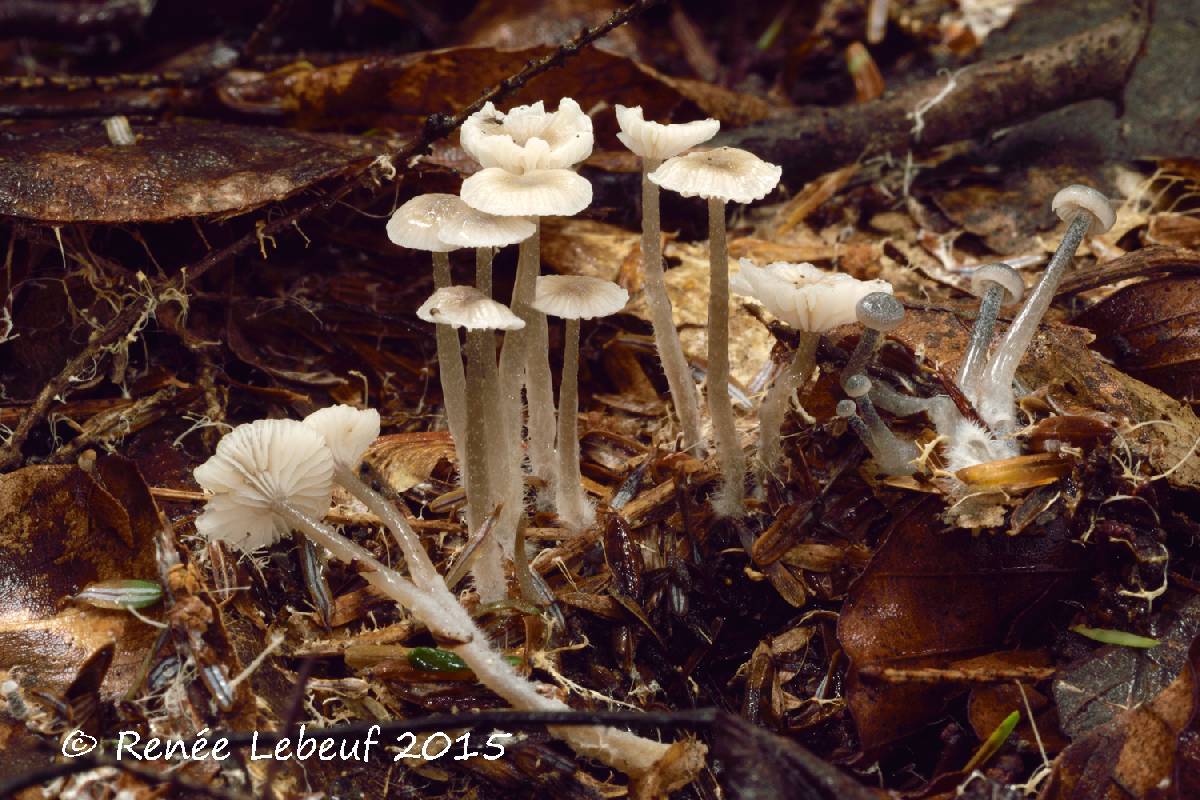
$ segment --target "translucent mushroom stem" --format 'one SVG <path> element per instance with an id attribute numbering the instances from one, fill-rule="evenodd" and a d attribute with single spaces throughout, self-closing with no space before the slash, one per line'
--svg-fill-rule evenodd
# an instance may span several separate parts
<path id="1" fill-rule="evenodd" d="M 466 465 L 464 441 L 465 433 L 466 381 L 458 332 L 448 325 L 435 325 L 438 368 L 443 394 L 448 426 L 454 443 L 461 476 L 465 486 L 466 476 Z M 432 255 L 434 285 L 436 290 L 450 286 L 452 281 L 448 253 L 435 251 Z"/>
<path id="2" fill-rule="evenodd" d="M 458 614 L 444 602 L 447 597 L 453 598 L 443 584 L 441 592 L 418 588 L 412 581 L 380 562 L 361 546 L 338 534 L 330 527 L 308 516 L 286 501 L 277 501 L 273 508 L 292 528 L 327 550 L 336 558 L 348 563 L 356 560 L 371 570 L 362 575 L 370 584 L 411 612 L 438 636 L 449 640 L 466 641 L 475 635 L 474 625 L 457 604 Z"/>
<path id="3" fill-rule="evenodd" d="M 1006 290 L 1000 283 L 990 282 L 987 286 L 981 299 L 978 314 L 972 329 L 966 352 L 956 379 L 957 385 L 973 403 L 978 402 L 977 385 L 983 373 L 987 355 L 994 333 L 999 312 Z"/>
<path id="4" fill-rule="evenodd" d="M 856 399 L 858 411 L 874 443 L 874 447 L 870 447 L 872 454 L 881 470 L 891 475 L 907 475 L 914 473 L 915 467 L 910 463 L 918 456 L 918 449 L 913 443 L 901 439 L 894 434 L 880 416 L 868 394 Z"/>
<path id="5" fill-rule="evenodd" d="M 476 391 L 469 392 L 467 411 L 467 450 L 469 482 L 466 487 L 468 530 L 472 536 L 478 535 L 484 522 L 497 501 L 492 469 L 493 461 L 491 450 L 496 441 L 491 429 L 497 427 L 493 406 L 489 407 L 489 393 L 486 387 L 495 378 L 487 364 L 495 365 L 494 338 L 488 330 L 469 330 L 467 335 L 469 380 Z M 481 550 L 472 563 L 472 575 L 482 602 L 496 602 L 507 598 L 508 588 L 502 545 L 493 534 L 480 543 Z"/>
<path id="6" fill-rule="evenodd" d="M 276 503 L 276 510 L 293 528 L 345 562 L 357 561 L 370 570 L 363 575 L 370 584 L 407 609 L 441 639 L 445 646 L 464 661 L 478 680 L 518 710 L 555 711 L 570 709 L 565 703 L 542 695 L 535 686 L 518 674 L 507 660 L 489 644 L 487 638 L 444 585 L 429 591 L 422 591 L 406 578 L 381 563 L 362 547 L 341 536 L 322 523 L 310 518 L 286 502 Z M 632 776 L 642 775 L 652 769 L 667 752 L 669 745 L 609 727 L 554 727 L 549 728 L 551 734 L 567 742 L 577 753 L 592 758 Z"/>
<path id="7" fill-rule="evenodd" d="M 549 482 L 554 474 L 554 438 L 556 426 L 552 376 L 549 360 L 548 320 L 546 315 L 534 310 L 526 341 L 526 397 L 528 408 L 528 445 L 530 473 Z"/>
<path id="8" fill-rule="evenodd" d="M 494 249 L 490 247 L 481 247 L 476 249 L 476 288 L 487 297 L 492 297 L 493 289 L 493 269 Z"/>
<path id="9" fill-rule="evenodd" d="M 516 534 L 516 526 L 524 510 L 524 500 L 521 391 L 525 366 L 525 347 L 534 311 L 531 306 L 534 296 L 537 276 L 540 269 L 540 220 L 533 221 L 539 228 L 519 246 L 517 273 L 510 306 L 513 312 L 527 323 L 524 329 L 508 331 L 505 335 L 499 362 L 499 396 L 503 423 L 505 468 L 494 477 L 503 487 L 503 506 L 494 537 L 506 554 L 511 554 Z"/>
<path id="10" fill-rule="evenodd" d="M 998 433 L 1011 433 L 1016 427 L 1016 417 L 1013 384 L 1017 368 L 1051 302 L 1068 266 L 1092 223 L 1092 215 L 1081 211 L 1071 221 L 1062 241 L 1051 259 L 1038 284 L 1029 296 L 990 359 L 980 383 L 979 404 L 981 415 Z"/>
<path id="11" fill-rule="evenodd" d="M 642 183 L 642 198 L 643 224 L 641 244 L 643 272 L 647 306 L 650 312 L 657 350 L 667 381 L 670 396 L 682 429 L 684 449 L 703 457 L 704 442 L 702 437 L 699 393 L 684 354 L 673 318 L 671 303 L 666 289 L 663 265 L 660 212 L 660 187 L 648 179 L 648 174 L 659 167 L 659 160 L 645 160 L 643 164 Z"/>
<path id="12" fill-rule="evenodd" d="M 341 463 L 336 463 L 334 473 L 335 481 L 346 489 L 382 521 L 392 534 L 400 548 L 414 583 L 420 588 L 428 591 L 442 583 L 442 579 L 429 557 L 416 533 L 400 511 L 382 495 L 368 486 L 353 469 Z"/>
<path id="13" fill-rule="evenodd" d="M 716 197 L 708 200 L 710 240 L 710 292 L 708 312 L 708 349 L 707 398 L 714 431 L 722 484 L 713 502 L 714 510 L 719 516 L 736 517 L 744 514 L 744 495 L 745 457 L 739 442 L 729 390 L 729 276 L 725 213 L 725 202 Z"/>
<path id="14" fill-rule="evenodd" d="M 583 490 L 580 463 L 580 445 L 578 433 L 578 388 L 580 321 L 576 319 L 566 319 L 563 364 L 559 395 L 557 443 L 557 468 L 555 476 L 555 501 L 556 513 L 567 525 L 576 530 L 587 528 L 594 520 L 594 511 Z"/>
<path id="15" fill-rule="evenodd" d="M 791 397 L 808 379 L 814 369 L 816 350 L 820 335 L 816 333 L 801 332 L 797 347 L 792 357 L 768 390 L 759 408 L 759 441 L 758 454 L 764 476 L 773 473 L 778 466 L 782 455 L 781 429 Z"/>
<path id="16" fill-rule="evenodd" d="M 880 331 L 869 327 L 864 327 L 856 346 L 840 375 L 840 381 L 844 385 L 848 377 L 860 374 L 864 372 L 882 337 Z"/>

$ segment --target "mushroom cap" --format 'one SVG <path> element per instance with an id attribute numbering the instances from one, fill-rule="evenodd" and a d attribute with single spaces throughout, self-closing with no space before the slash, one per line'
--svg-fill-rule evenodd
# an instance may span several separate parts
<path id="1" fill-rule="evenodd" d="M 360 409 L 347 405 L 341 404 L 320 409 L 310 414 L 303 420 L 303 424 L 321 434 L 333 455 L 335 462 L 351 469 L 357 468 L 370 444 L 378 438 L 380 431 L 380 414 L 374 409 Z"/>
<path id="2" fill-rule="evenodd" d="M 780 180 L 782 168 L 764 161 L 748 151 L 727 147 L 694 152 L 669 159 L 648 176 L 650 181 L 686 197 L 698 196 L 707 199 L 718 199 L 728 202 L 747 203 L 763 198 L 773 190 Z"/>
<path id="3" fill-rule="evenodd" d="M 592 200 L 592 188 L 590 182 L 569 169 L 546 169 L 517 174 L 497 168 L 486 168 L 464 180 L 461 190 L 461 198 L 471 207 L 496 216 L 572 216 L 586 208 Z"/>
<path id="4" fill-rule="evenodd" d="M 821 270 L 810 264 L 773 263 L 760 268 L 747 259 L 740 259 L 740 271 L 731 277 L 730 288 L 736 293 L 754 298 L 768 311 L 783 322 L 798 330 L 815 333 L 823 333 L 840 325 L 854 323 L 857 319 L 857 306 L 860 299 L 873 292 L 892 292 L 891 284 L 882 280 L 862 281 L 845 274 Z"/>
<path id="5" fill-rule="evenodd" d="M 569 168 L 591 155 L 594 139 L 591 119 L 572 98 L 563 98 L 555 112 L 546 112 L 542 100 L 530 105 L 514 107 L 507 112 L 499 112 L 490 101 L 479 111 L 469 117 L 461 127 L 460 140 L 463 148 L 485 168 L 499 168 L 518 173 L 536 170 Z"/>
<path id="6" fill-rule="evenodd" d="M 494 300 L 474 287 L 457 285 L 436 290 L 417 310 L 418 317 L 424 321 L 436 324 L 444 324 L 469 330 L 517 330 L 525 327 L 525 322 L 506 306 Z"/>
<path id="7" fill-rule="evenodd" d="M 856 404 L 853 400 L 843 399 L 837 403 L 835 410 L 836 416 L 843 418 L 848 418 L 857 416 L 857 408 Z"/>
<path id="8" fill-rule="evenodd" d="M 983 265 L 975 269 L 971 276 L 970 283 L 970 292 L 977 297 L 983 297 L 991 283 L 1000 285 L 1004 290 L 1004 298 L 1001 303 L 1005 305 L 1018 302 L 1023 298 L 1025 287 L 1022 277 L 1016 270 L 1006 263 L 999 262 Z"/>
<path id="9" fill-rule="evenodd" d="M 324 517 L 330 506 L 333 483 L 334 456 L 319 432 L 295 420 L 269 419 L 240 425 L 220 440 L 214 455 L 194 470 L 194 478 L 210 496 L 203 511 L 195 520 L 197 532 L 209 539 L 226 541 L 247 552 L 272 543 L 289 531 L 289 525 L 272 510 L 276 503 L 285 501 L 316 520 Z"/>
<path id="10" fill-rule="evenodd" d="M 530 220 L 524 217 L 494 215 L 472 208 L 464 203 L 462 212 L 446 221 L 438 230 L 438 238 L 451 246 L 468 248 L 503 247 L 523 241 L 531 236 L 537 229 L 536 225 Z"/>
<path id="11" fill-rule="evenodd" d="M 588 319 L 611 315 L 624 308 L 629 298 L 628 292 L 622 287 L 611 281 L 595 277 L 568 275 L 539 276 L 536 281 L 535 297 L 531 304 L 533 308 L 548 315 L 566 319 Z"/>
<path id="12" fill-rule="evenodd" d="M 628 107 L 617 104 L 614 109 L 620 130 L 617 137 L 629 150 L 644 159 L 661 161 L 671 158 L 712 138 L 719 131 L 720 121 L 711 118 L 679 124 L 665 124 L 644 120 L 642 106 Z"/>
<path id="13" fill-rule="evenodd" d="M 459 248 L 440 239 L 438 234 L 443 224 L 463 212 L 465 205 L 459 196 L 441 193 L 432 193 L 415 197 L 403 204 L 393 213 L 386 226 L 388 238 L 395 244 L 407 248 L 431 252 L 448 252 Z"/>
<path id="14" fill-rule="evenodd" d="M 1053 198 L 1052 207 L 1061 220 L 1070 222 L 1080 210 L 1088 212 L 1093 216 L 1088 235 L 1096 235 L 1108 231 L 1115 224 L 1115 211 L 1107 198 L 1100 192 L 1090 187 L 1076 184 L 1061 189 Z"/>
<path id="15" fill-rule="evenodd" d="M 860 373 L 848 377 L 844 383 L 844 389 L 849 397 L 855 399 L 866 396 L 870 391 L 872 387 L 872 381 L 865 375 Z"/>
<path id="16" fill-rule="evenodd" d="M 904 321 L 905 311 L 903 304 L 888 291 L 874 291 L 859 298 L 856 307 L 856 320 L 865 327 L 886 333 L 895 329 Z"/>

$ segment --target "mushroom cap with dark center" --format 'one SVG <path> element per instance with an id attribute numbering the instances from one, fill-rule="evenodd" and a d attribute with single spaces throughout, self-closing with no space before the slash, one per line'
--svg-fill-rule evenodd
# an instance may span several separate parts
<path id="1" fill-rule="evenodd" d="M 694 152 L 669 159 L 648 176 L 649 180 L 664 188 L 686 197 L 699 197 L 745 204 L 763 198 L 775 188 L 781 176 L 782 168 L 764 161 L 748 151 L 727 147 Z"/>
<path id="2" fill-rule="evenodd" d="M 876 291 L 865 295 L 858 302 L 856 306 L 856 318 L 862 326 L 882 332 L 890 332 L 896 328 L 903 322 L 905 315 L 904 305 L 889 292 Z"/>
<path id="3" fill-rule="evenodd" d="M 517 330 L 525 327 L 525 322 L 506 306 L 494 300 L 474 287 L 458 285 L 437 289 L 417 311 L 418 317 L 427 322 L 472 330 Z"/>
<path id="4" fill-rule="evenodd" d="M 994 263 L 980 266 L 972 273 L 970 281 L 970 290 L 973 295 L 981 297 L 985 294 L 990 284 L 998 284 L 1005 290 L 1004 299 L 1001 303 L 1006 305 L 1018 302 L 1023 298 L 1025 289 L 1024 282 L 1019 272 L 1007 264 L 1003 263 Z"/>
<path id="5" fill-rule="evenodd" d="M 532 307 L 548 315 L 566 319 L 588 319 L 606 316 L 616 313 L 626 306 L 629 297 L 628 292 L 614 282 L 599 278 L 584 276 L 551 275 L 538 277 Z"/>
<path id="6" fill-rule="evenodd" d="M 1062 189 L 1053 197 L 1052 206 L 1055 213 L 1064 221 L 1071 221 L 1078 212 L 1085 211 L 1093 216 L 1088 235 L 1096 235 L 1108 231 L 1115 223 L 1115 211 L 1107 198 L 1097 190 L 1083 185 L 1075 184 Z"/>

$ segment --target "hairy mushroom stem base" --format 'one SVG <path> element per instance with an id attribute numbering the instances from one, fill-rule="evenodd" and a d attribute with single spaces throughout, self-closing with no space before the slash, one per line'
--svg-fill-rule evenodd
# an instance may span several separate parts
<path id="1" fill-rule="evenodd" d="M 1051 259 L 1040 280 L 1011 324 L 1004 338 L 995 350 L 980 381 L 979 394 L 979 412 L 998 434 L 1004 436 L 1016 430 L 1016 414 L 1013 383 L 1018 365 L 1036 334 L 1038 326 L 1049 308 L 1059 284 L 1075 253 L 1092 224 L 1093 216 L 1082 211 L 1072 219 L 1062 241 Z"/>
<path id="2" fill-rule="evenodd" d="M 436 346 L 439 371 L 448 425 L 454 444 L 462 482 L 465 488 L 467 478 L 467 467 L 465 446 L 466 402 L 467 387 L 458 332 L 450 326 L 435 325 Z M 434 290 L 450 286 L 452 282 L 448 252 L 432 252 Z"/>
<path id="3" fill-rule="evenodd" d="M 717 452 L 722 478 L 722 484 L 713 501 L 714 512 L 723 517 L 738 517 L 744 514 L 745 456 L 739 442 L 729 389 L 729 304 L 730 300 L 728 254 L 726 236 L 725 201 L 712 197 L 708 202 L 710 237 L 710 292 L 708 312 L 708 349 L 707 398 L 715 436 Z"/>
<path id="4" fill-rule="evenodd" d="M 430 591 L 422 591 L 406 578 L 377 560 L 369 552 L 285 502 L 278 502 L 274 508 L 292 527 L 345 562 L 357 561 L 371 569 L 362 576 L 373 586 L 410 611 L 467 664 L 480 682 L 519 710 L 570 710 L 566 703 L 544 696 L 496 651 L 444 583 Z M 553 726 L 547 729 L 582 755 L 592 758 L 632 776 L 644 775 L 665 755 L 670 745 L 604 726 L 582 728 Z"/>
<path id="5" fill-rule="evenodd" d="M 769 388 L 759 408 L 759 420 L 760 424 L 758 454 L 762 472 L 761 483 L 765 486 L 767 476 L 773 473 L 778 466 L 782 456 L 781 430 L 792 395 L 806 383 L 815 366 L 816 349 L 820 338 L 819 333 L 801 332 L 797 347 L 790 360 Z"/>
<path id="6" fill-rule="evenodd" d="M 578 388 L 580 321 L 576 319 L 565 319 L 564 359 L 559 394 L 557 445 L 557 469 L 555 477 L 555 505 L 558 516 L 576 531 L 589 527 L 595 519 L 594 509 L 583 491 L 580 464 L 580 445 L 578 433 Z"/>
<path id="7" fill-rule="evenodd" d="M 702 458 L 704 454 L 704 441 L 702 436 L 699 392 L 686 360 L 673 318 L 671 302 L 666 289 L 663 265 L 660 208 L 660 187 L 648 179 L 649 173 L 657 169 L 661 162 L 656 160 L 643 160 L 642 195 L 643 225 L 641 243 L 643 270 L 647 305 L 649 309 L 658 353 L 667 380 L 669 393 L 682 429 L 684 449 Z"/>

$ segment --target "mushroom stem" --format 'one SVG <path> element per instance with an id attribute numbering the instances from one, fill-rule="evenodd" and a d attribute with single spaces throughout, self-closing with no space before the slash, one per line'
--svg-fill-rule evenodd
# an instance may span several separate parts
<path id="1" fill-rule="evenodd" d="M 846 419 L 849 426 L 868 449 L 880 470 L 885 473 L 900 475 L 911 474 L 914 470 L 910 462 L 917 454 L 915 447 L 908 443 L 913 448 L 911 455 L 899 451 L 897 445 L 902 444 L 883 424 L 876 412 L 875 417 L 876 425 L 865 421 L 856 411 L 864 406 L 860 397 L 858 406 L 853 400 L 843 400 L 839 402 L 836 411 L 838 416 Z"/>
<path id="2" fill-rule="evenodd" d="M 525 345 L 526 351 L 526 397 L 528 408 L 528 447 L 531 474 L 548 481 L 552 480 L 554 469 L 554 436 L 556 427 L 552 375 L 549 362 L 549 344 L 547 315 L 533 310 Z"/>
<path id="3" fill-rule="evenodd" d="M 982 296 L 977 317 L 973 326 L 965 355 L 956 379 L 957 385 L 972 402 L 978 402 L 977 385 L 984 369 L 987 353 L 992 340 L 1001 304 L 1006 290 L 1000 283 L 990 282 Z"/>
<path id="4" fill-rule="evenodd" d="M 725 214 L 725 201 L 712 197 L 708 202 L 710 238 L 710 292 L 708 312 L 708 349 L 707 396 L 723 483 L 712 503 L 718 516 L 735 517 L 744 514 L 744 491 L 745 457 L 739 442 L 729 390 L 729 277 Z"/>
<path id="5" fill-rule="evenodd" d="M 840 375 L 840 380 L 843 386 L 849 377 L 865 372 L 866 367 L 878 346 L 881 336 L 881 331 L 868 327 L 864 327 L 856 346 Z"/>
<path id="6" fill-rule="evenodd" d="M 493 334 L 485 330 L 469 330 L 467 336 L 469 378 L 476 390 L 468 394 L 468 420 L 467 453 L 470 481 L 467 486 L 467 506 L 468 530 L 472 536 L 477 535 L 495 504 L 502 501 L 497 475 L 491 473 L 498 460 L 494 451 L 498 438 L 502 448 L 503 440 L 495 434 L 501 427 L 495 415 L 495 391 L 488 388 L 494 386 L 496 363 Z M 507 598 L 508 590 L 503 547 L 495 534 L 487 537 L 480 546 L 481 550 L 471 564 L 472 575 L 482 603 L 497 602 Z"/>
<path id="7" fill-rule="evenodd" d="M 273 508 L 291 527 L 327 550 L 336 558 L 347 563 L 358 561 L 372 570 L 363 574 L 367 582 L 410 611 L 440 637 L 456 641 L 464 641 L 474 636 L 474 625 L 457 604 L 459 614 L 445 605 L 445 597 L 452 597 L 442 583 L 442 591 L 420 588 L 396 571 L 384 565 L 362 547 L 337 533 L 325 524 L 311 518 L 287 501 L 276 501 Z"/>
<path id="8" fill-rule="evenodd" d="M 495 358 L 489 354 L 490 333 L 478 330 L 467 330 L 468 357 L 467 361 L 471 384 L 478 388 L 467 395 L 467 457 L 469 480 L 466 488 L 468 527 L 471 534 L 477 533 L 484 519 L 490 511 L 492 497 L 488 451 L 488 421 L 489 411 L 484 387 L 488 379 L 487 360 Z"/>
<path id="9" fill-rule="evenodd" d="M 880 416 L 868 393 L 856 399 L 858 411 L 875 444 L 872 453 L 878 465 L 884 472 L 894 475 L 906 475 L 911 474 L 916 470 L 910 462 L 918 456 L 917 447 L 912 443 L 901 439 L 894 434 Z"/>
<path id="10" fill-rule="evenodd" d="M 387 526 L 400 548 L 413 581 L 419 588 L 429 591 L 442 584 L 442 579 L 423 547 L 419 537 L 400 511 L 379 493 L 370 488 L 353 469 L 341 463 L 335 463 L 334 479 L 360 501 Z"/>
<path id="11" fill-rule="evenodd" d="M 435 325 L 436 344 L 439 373 L 448 425 L 455 447 L 457 462 L 460 467 L 460 476 L 465 487 L 467 481 L 465 451 L 465 412 L 467 388 L 458 333 L 453 327 L 445 325 Z M 452 285 L 448 252 L 432 252 L 434 286 L 436 290 Z"/>
<path id="12" fill-rule="evenodd" d="M 557 446 L 557 471 L 555 477 L 555 504 L 557 515 L 573 529 L 580 530 L 589 527 L 594 520 L 594 511 L 583 490 L 580 463 L 580 445 L 578 433 L 578 388 L 580 320 L 568 318 L 564 320 L 565 330 L 563 365 L 559 394 Z"/>
<path id="13" fill-rule="evenodd" d="M 492 297 L 493 288 L 492 269 L 494 254 L 494 249 L 490 247 L 481 247 L 476 249 L 476 286 L 486 297 Z"/>
<path id="14" fill-rule="evenodd" d="M 534 217 L 533 221 L 539 229 L 519 245 L 518 264 L 511 305 L 512 311 L 526 323 L 525 329 L 507 331 L 501 350 L 499 366 L 499 391 L 505 441 L 503 449 L 507 462 L 504 470 L 495 479 L 503 484 L 503 506 L 494 536 L 506 554 L 510 554 L 515 540 L 516 524 L 524 510 L 524 484 L 521 465 L 523 449 L 521 444 L 522 424 L 521 390 L 525 359 L 526 336 L 534 312 L 530 305 L 533 299 L 540 262 L 540 220 Z"/>
<path id="15" fill-rule="evenodd" d="M 980 381 L 979 395 L 981 416 L 1000 434 L 1012 433 L 1016 426 L 1015 401 L 1013 395 L 1013 382 L 1017 368 L 1051 302 L 1070 262 L 1095 218 L 1087 211 L 1079 211 L 1072 220 L 1059 246 L 1050 261 L 1039 282 L 1009 327 L 1005 336 L 994 352 Z"/>
<path id="16" fill-rule="evenodd" d="M 344 562 L 358 561 L 371 569 L 362 575 L 371 585 L 409 610 L 470 667 L 476 678 L 515 708 L 523 710 L 568 710 L 566 703 L 541 695 L 534 685 L 519 675 L 505 659 L 491 647 L 484 632 L 479 629 L 444 584 L 427 591 L 420 590 L 410 581 L 381 563 L 362 547 L 339 535 L 326 525 L 310 518 L 288 503 L 278 502 L 275 509 L 293 528 L 323 547 Z M 646 773 L 665 755 L 669 745 L 608 727 L 555 727 L 548 728 L 552 734 L 565 741 L 578 752 L 634 776 Z"/>
<path id="17" fill-rule="evenodd" d="M 777 377 L 767 392 L 759 408 L 759 443 L 758 452 L 763 477 L 774 472 L 782 455 L 781 429 L 791 397 L 808 379 L 815 365 L 815 355 L 820 333 L 801 332 L 797 347 L 791 359 Z"/>
<path id="18" fill-rule="evenodd" d="M 671 302 L 666 289 L 663 266 L 660 213 L 660 187 L 648 179 L 649 173 L 657 169 L 661 162 L 652 159 L 643 161 L 642 186 L 643 225 L 641 243 L 643 270 L 647 305 L 649 309 L 658 353 L 667 380 L 669 392 L 682 428 L 684 449 L 703 457 L 704 442 L 702 438 L 699 393 L 684 354 L 673 318 Z"/>

